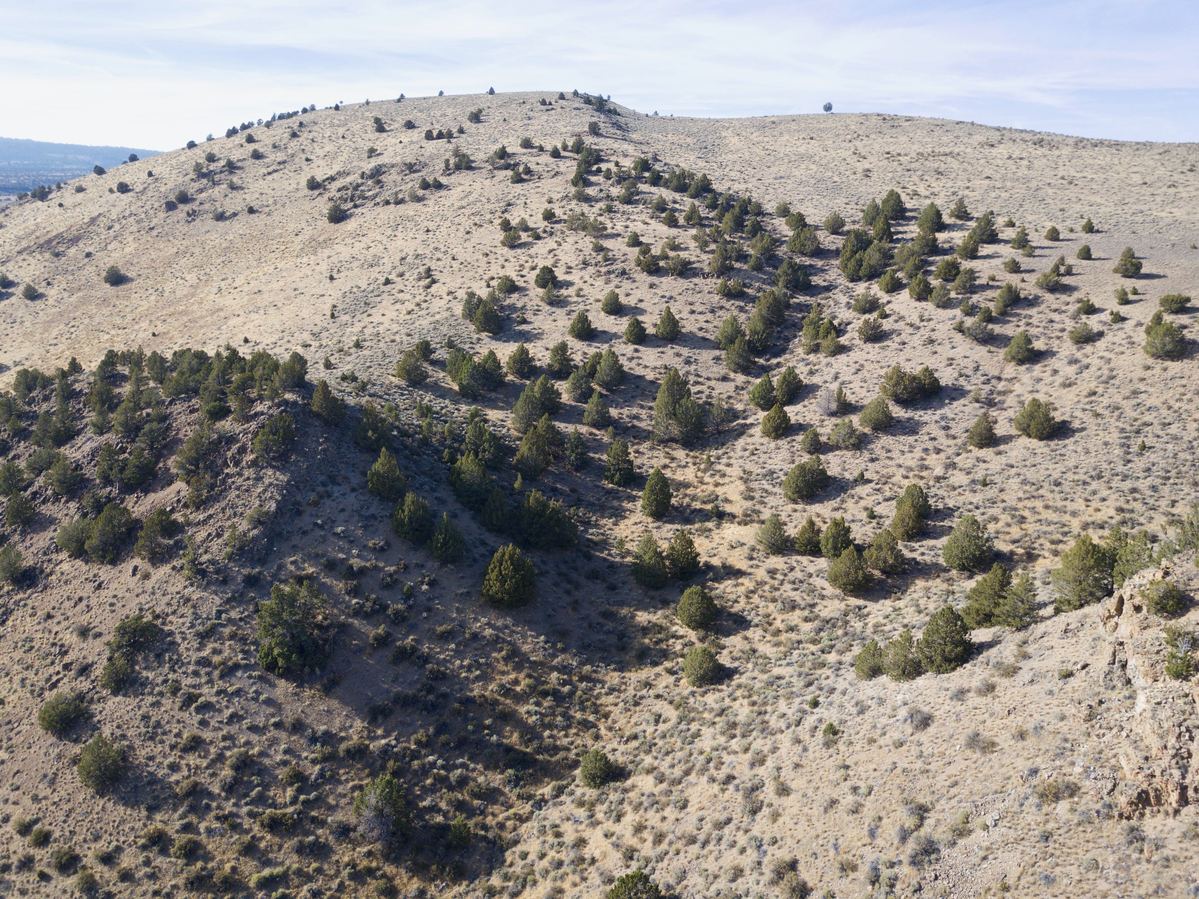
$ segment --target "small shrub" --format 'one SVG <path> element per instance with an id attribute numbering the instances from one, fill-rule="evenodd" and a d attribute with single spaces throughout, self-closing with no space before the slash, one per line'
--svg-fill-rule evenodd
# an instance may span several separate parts
<path id="1" fill-rule="evenodd" d="M 107 268 L 103 276 L 103 282 L 110 287 L 120 286 L 126 282 L 128 278 L 117 265 L 112 265 Z"/>
<path id="2" fill-rule="evenodd" d="M 124 747 L 101 734 L 97 734 L 84 746 L 77 764 L 77 772 L 82 782 L 96 793 L 103 794 L 110 792 L 121 781 L 126 769 L 126 752 Z"/>
<path id="3" fill-rule="evenodd" d="M 877 432 L 885 430 L 894 423 L 894 416 L 887 401 L 883 397 L 879 396 L 870 401 L 862 410 L 859 416 L 859 423 L 866 429 Z"/>
<path id="4" fill-rule="evenodd" d="M 1187 605 L 1187 598 L 1182 589 L 1169 580 L 1158 580 L 1149 585 L 1143 592 L 1142 597 L 1149 612 L 1161 617 L 1171 617 L 1176 616 L 1183 612 Z"/>
<path id="5" fill-rule="evenodd" d="M 1153 359 L 1175 360 L 1180 359 L 1186 354 L 1186 342 L 1181 328 L 1175 323 L 1164 320 L 1159 310 L 1145 327 L 1146 338 L 1143 347 L 1145 353 Z"/>
<path id="6" fill-rule="evenodd" d="M 52 694 L 40 708 L 37 718 L 39 726 L 44 730 L 60 738 L 64 737 L 79 724 L 85 721 L 89 716 L 89 709 L 81 697 L 75 694 L 61 691 Z"/>
<path id="7" fill-rule="evenodd" d="M 619 767 L 609 759 L 606 753 L 599 749 L 592 749 L 584 753 L 580 761 L 578 772 L 580 782 L 591 789 L 598 789 L 617 779 L 620 772 Z"/>
<path id="8" fill-rule="evenodd" d="M 1174 314 L 1183 312 L 1189 305 L 1191 298 L 1185 295 L 1173 293 L 1164 295 L 1159 300 L 1159 308 L 1165 312 Z"/>
<path id="9" fill-rule="evenodd" d="M 1143 266 L 1142 261 L 1137 258 L 1134 250 L 1130 247 L 1126 247 L 1122 252 L 1116 264 L 1113 269 L 1113 272 L 1125 278 L 1132 278 L 1141 274 Z"/>
<path id="10" fill-rule="evenodd" d="M 605 899 L 664 899 L 664 895 L 659 886 L 642 871 L 638 870 L 621 876 L 605 894 Z"/>
<path id="11" fill-rule="evenodd" d="M 1052 437 L 1059 427 L 1059 423 L 1054 416 L 1053 406 L 1037 398 L 1030 398 L 1015 417 L 1013 423 L 1016 431 L 1032 439 L 1039 440 L 1044 440 Z"/>
<path id="12" fill-rule="evenodd" d="M 393 844 L 407 835 L 411 827 L 409 807 L 403 792 L 403 787 L 392 773 L 383 773 L 373 780 L 354 798 L 353 811 L 357 819 L 359 833 L 369 841 L 382 844 Z"/>

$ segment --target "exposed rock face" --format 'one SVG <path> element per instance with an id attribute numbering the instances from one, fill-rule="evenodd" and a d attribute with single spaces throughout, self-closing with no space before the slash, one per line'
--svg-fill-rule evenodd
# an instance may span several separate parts
<path id="1" fill-rule="evenodd" d="M 1153 808 L 1175 813 L 1192 801 L 1199 790 L 1199 775 L 1194 764 L 1199 730 L 1199 686 L 1195 680 L 1180 680 L 1169 677 L 1164 670 L 1169 649 L 1166 638 L 1166 627 L 1188 634 L 1199 628 L 1199 613 L 1193 606 L 1199 575 L 1193 562 L 1173 560 L 1155 569 L 1144 570 L 1128 580 L 1114 596 L 1102 604 L 1100 612 L 1103 625 L 1112 638 L 1108 663 L 1116 679 L 1135 692 L 1135 703 L 1124 733 L 1110 735 L 1123 741 L 1117 753 L 1126 779 L 1117 791 L 1119 814 L 1133 818 Z M 1143 595 L 1150 584 L 1166 578 L 1184 589 L 1192 603 L 1186 613 L 1168 622 L 1148 611 Z"/>

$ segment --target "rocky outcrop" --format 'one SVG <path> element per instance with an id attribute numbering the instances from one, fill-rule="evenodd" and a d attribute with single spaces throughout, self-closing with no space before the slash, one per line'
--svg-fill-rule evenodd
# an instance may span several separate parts
<path id="1" fill-rule="evenodd" d="M 1199 792 L 1199 769 L 1195 766 L 1199 748 L 1199 678 L 1184 680 L 1167 677 L 1167 626 L 1182 634 L 1199 631 L 1199 611 L 1195 606 L 1199 577 L 1194 563 L 1171 560 L 1154 569 L 1146 569 L 1128 580 L 1115 595 L 1100 605 L 1101 620 L 1111 640 L 1107 664 L 1114 683 L 1134 692 L 1133 708 L 1120 732 L 1105 735 L 1119 743 L 1117 750 L 1123 776 L 1115 795 L 1120 816 L 1135 817 L 1152 810 L 1174 813 L 1190 803 Z M 1153 614 L 1145 607 L 1144 594 L 1151 583 L 1168 578 L 1186 591 L 1192 603 L 1185 614 L 1169 621 Z"/>

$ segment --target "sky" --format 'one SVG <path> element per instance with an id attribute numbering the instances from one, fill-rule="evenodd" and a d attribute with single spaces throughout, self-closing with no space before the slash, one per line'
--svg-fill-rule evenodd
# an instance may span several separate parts
<path id="1" fill-rule="evenodd" d="M 513 3 L 407 0 L 0 0 L 0 136 L 166 150 L 238 123 L 309 105 L 445 93 L 573 89 L 606 95 L 637 110 L 665 115 L 722 116 L 816 113 L 827 100 L 837 112 L 883 112 L 948 118 L 1094 137 L 1138 140 L 1199 141 L 1199 3 L 1194 0 L 986 0 L 727 2 L 517 0 Z"/>

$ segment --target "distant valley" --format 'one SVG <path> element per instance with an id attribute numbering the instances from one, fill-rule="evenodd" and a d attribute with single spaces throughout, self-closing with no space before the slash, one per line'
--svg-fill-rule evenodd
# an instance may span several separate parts
<path id="1" fill-rule="evenodd" d="M 90 173 L 97 164 L 107 169 L 128 162 L 131 154 L 141 159 L 157 155 L 157 151 L 125 147 L 79 145 L 0 137 L 0 206 L 6 202 L 5 196 L 28 192 L 40 185 L 51 185 Z"/>

